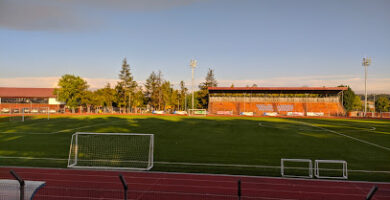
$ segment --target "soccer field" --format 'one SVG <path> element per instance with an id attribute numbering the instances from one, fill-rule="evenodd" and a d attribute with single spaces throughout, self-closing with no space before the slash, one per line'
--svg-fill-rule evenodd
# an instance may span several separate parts
<path id="1" fill-rule="evenodd" d="M 348 164 L 349 179 L 355 180 L 390 181 L 390 120 L 342 119 L 277 118 L 231 117 L 198 117 L 176 116 L 161 116 L 81 115 L 79 116 L 52 116 L 50 120 L 37 116 L 23 122 L 1 118 L 0 127 L 0 166 L 11 166 L 58 167 L 63 168 L 67 167 L 67 161 L 72 134 L 76 132 L 147 133 L 155 134 L 155 146 L 154 153 L 155 161 L 153 171 L 195 172 L 273 176 L 280 176 L 280 158 L 287 158 L 333 160 L 345 160 Z"/>

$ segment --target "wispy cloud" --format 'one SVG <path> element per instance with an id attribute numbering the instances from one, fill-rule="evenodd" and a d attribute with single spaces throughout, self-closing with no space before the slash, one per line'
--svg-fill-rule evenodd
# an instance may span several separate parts
<path id="1" fill-rule="evenodd" d="M 237 87 L 250 86 L 254 84 L 260 86 L 269 87 L 304 86 L 315 87 L 330 86 L 347 85 L 351 87 L 356 93 L 364 93 L 364 79 L 358 76 L 352 75 L 336 75 L 334 76 L 302 76 L 280 77 L 276 77 L 258 80 L 217 80 L 219 86 L 224 86 L 228 87 L 232 84 Z M 0 78 L 0 87 L 56 87 L 60 77 L 18 77 L 16 78 Z M 368 89 L 369 93 L 390 93 L 390 78 L 372 77 L 368 81 Z M 113 87 L 119 81 L 118 79 L 96 78 L 84 78 L 88 83 L 91 89 L 103 88 L 109 82 Z M 204 80 L 195 80 L 196 88 Z M 178 82 L 171 81 L 174 87 L 178 89 Z M 139 85 L 143 85 L 144 81 L 138 81 Z M 190 82 L 187 82 L 187 87 L 191 88 Z"/>
<path id="2" fill-rule="evenodd" d="M 123 11 L 129 12 L 162 10 L 191 4 L 198 1 L 192 0 L 108 0 L 33 0 L 0 0 L 0 26 L 8 29 L 25 30 L 70 30 L 87 29 L 96 26 L 98 22 L 99 24 L 104 23 L 104 19 L 97 19 L 97 15 L 96 15 L 90 13 L 97 13 L 102 10 L 118 12 Z"/>
<path id="3" fill-rule="evenodd" d="M 29 87 L 46 88 L 50 88 L 57 87 L 58 82 L 60 78 L 61 77 L 18 77 L 14 78 L 0 78 L 0 87 Z M 97 78 L 84 78 L 87 82 L 91 89 L 95 89 L 104 87 L 107 83 L 111 83 L 111 86 L 115 85 L 119 80 L 115 79 Z"/>

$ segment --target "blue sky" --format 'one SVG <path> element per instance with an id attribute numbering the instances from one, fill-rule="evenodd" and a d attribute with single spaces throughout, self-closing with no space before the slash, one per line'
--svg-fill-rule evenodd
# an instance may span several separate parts
<path id="1" fill-rule="evenodd" d="M 68 73 L 78 75 L 87 79 L 92 88 L 101 87 L 107 82 L 116 83 L 122 60 L 126 56 L 135 79 L 141 83 L 148 77 L 151 72 L 161 70 L 165 78 L 175 84 L 183 80 L 189 85 L 191 75 L 189 65 L 190 59 L 197 59 L 199 64 L 196 73 L 197 83 L 203 80 L 209 68 L 214 69 L 220 86 L 246 86 L 255 83 L 260 86 L 336 86 L 340 84 L 349 85 L 358 92 L 362 92 L 364 88 L 364 70 L 361 64 L 362 57 L 367 56 L 371 57 L 373 62 L 369 69 L 369 87 L 370 93 L 390 92 L 390 0 L 235 0 L 115 0 L 85 0 L 81 1 L 71 0 L 0 0 L 0 86 L 37 87 L 53 87 L 61 75 Z"/>

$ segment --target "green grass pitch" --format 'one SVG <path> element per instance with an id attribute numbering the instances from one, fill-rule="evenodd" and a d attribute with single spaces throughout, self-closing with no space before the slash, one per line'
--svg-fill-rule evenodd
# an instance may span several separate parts
<path id="1" fill-rule="evenodd" d="M 280 176 L 280 158 L 287 158 L 343 160 L 348 161 L 349 179 L 360 180 L 390 181 L 390 120 L 284 118 L 224 117 L 153 116 L 88 115 L 78 116 L 52 116 L 49 121 L 44 117 L 35 116 L 22 123 L 16 119 L 10 120 L 6 117 L 0 118 L 0 165 L 5 166 L 66 167 L 71 136 L 75 132 L 154 133 L 155 135 L 155 167 L 151 170 L 160 171 L 191 172 Z"/>

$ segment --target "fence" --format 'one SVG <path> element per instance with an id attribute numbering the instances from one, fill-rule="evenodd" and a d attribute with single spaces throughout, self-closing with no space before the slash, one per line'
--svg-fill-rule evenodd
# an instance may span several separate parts
<path id="1" fill-rule="evenodd" d="M 140 173 L 124 172 L 123 176 L 118 172 L 74 170 L 23 169 L 17 168 L 19 175 L 13 172 L 13 176 L 5 176 L 0 167 L 0 178 L 12 178 L 17 179 L 20 187 L 16 191 L 17 194 L 31 195 L 23 197 L 15 194 L 14 198 L 4 195 L 5 185 L 0 184 L 0 200 L 19 200 L 23 199 L 46 200 L 104 200 L 128 200 L 132 199 L 143 200 L 169 200 L 173 199 L 186 200 L 247 200 L 251 199 L 255 200 L 268 199 L 305 199 L 309 198 L 314 200 L 321 199 L 364 199 L 370 200 L 375 194 L 378 199 L 386 198 L 390 191 L 390 187 L 379 183 L 380 193 L 376 194 L 378 187 L 368 183 L 328 182 L 322 182 L 317 185 L 315 182 L 299 179 L 286 179 L 251 177 L 243 177 L 189 174 L 183 175 L 179 174 L 149 173 Z M 29 179 L 36 180 L 47 180 L 46 185 L 33 193 L 24 191 L 31 181 L 22 180 L 24 176 Z M 360 192 L 364 190 L 368 193 L 366 196 Z M 338 185 L 336 191 L 334 184 Z M 300 185 L 296 188 L 294 185 Z"/>

